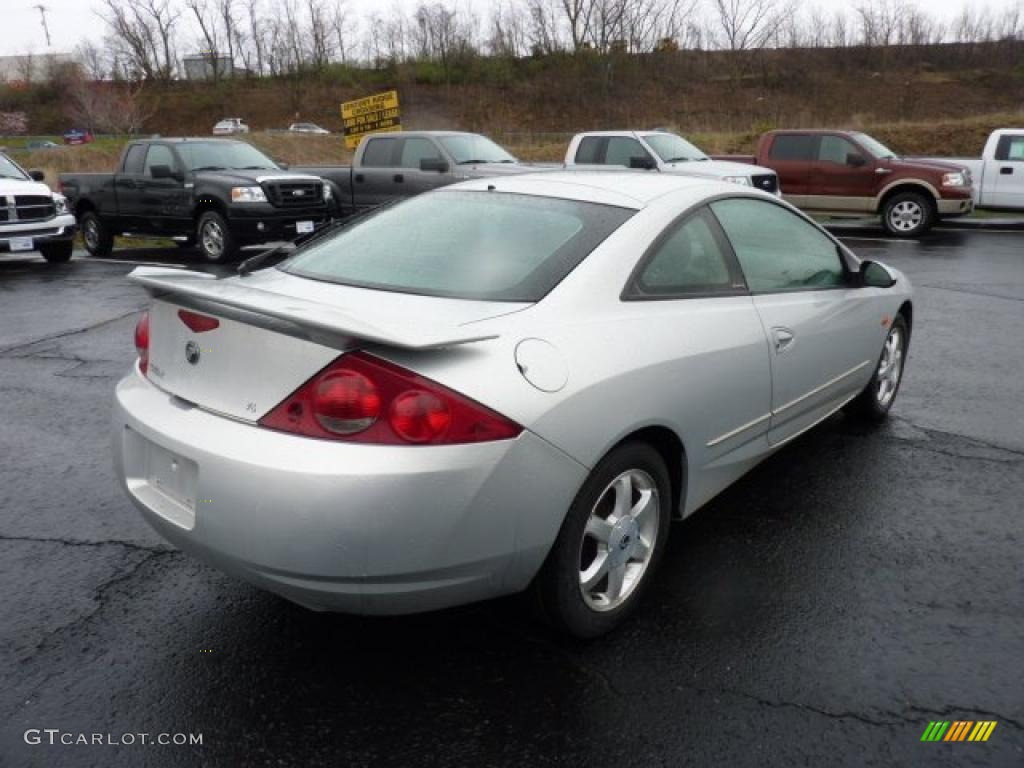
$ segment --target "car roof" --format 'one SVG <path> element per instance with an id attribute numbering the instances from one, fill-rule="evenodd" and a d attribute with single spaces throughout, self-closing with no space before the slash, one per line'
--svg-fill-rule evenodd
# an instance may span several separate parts
<path id="1" fill-rule="evenodd" d="M 659 198 L 675 193 L 688 193 L 694 202 L 710 195 L 728 193 L 742 194 L 747 190 L 734 184 L 705 178 L 671 174 L 653 174 L 645 170 L 595 171 L 558 171 L 545 171 L 495 178 L 476 179 L 447 187 L 439 191 L 451 190 L 496 191 L 576 200 L 636 209 L 644 208 Z"/>

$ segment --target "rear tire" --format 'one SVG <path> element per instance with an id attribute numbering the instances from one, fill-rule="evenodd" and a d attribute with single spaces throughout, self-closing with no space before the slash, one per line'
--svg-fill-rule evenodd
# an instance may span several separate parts
<path id="1" fill-rule="evenodd" d="M 671 488 L 668 472 L 659 453 L 646 443 L 632 442 L 614 449 L 593 470 L 570 507 L 554 545 L 531 588 L 546 620 L 560 632 L 579 638 L 593 638 L 611 631 L 633 612 L 651 580 L 664 550 L 670 522 Z"/>
<path id="2" fill-rule="evenodd" d="M 238 253 L 238 245 L 229 228 L 227 221 L 223 215 L 216 211 L 206 211 L 200 217 L 197 223 L 196 236 L 196 242 L 199 251 L 205 260 L 212 262 L 222 262 L 230 260 L 236 257 Z"/>
<path id="3" fill-rule="evenodd" d="M 73 252 L 73 241 L 68 241 L 44 244 L 39 246 L 39 251 L 46 261 L 50 263 L 63 263 L 69 261 Z"/>
<path id="4" fill-rule="evenodd" d="M 88 211 L 80 218 L 80 225 L 84 244 L 88 252 L 95 257 L 105 257 L 110 255 L 113 249 L 114 237 L 110 229 L 94 211 Z"/>
<path id="5" fill-rule="evenodd" d="M 844 411 L 849 415 L 859 420 L 870 423 L 876 423 L 886 418 L 894 401 L 902 379 L 909 343 L 909 331 L 905 320 L 901 314 L 897 314 L 890 327 L 873 376 L 863 391 L 853 400 L 845 406 Z"/>
<path id="6" fill-rule="evenodd" d="M 937 218 L 934 202 L 924 194 L 913 192 L 902 192 L 894 195 L 885 202 L 882 212 L 882 223 L 888 233 L 897 237 L 917 237 L 929 231 Z"/>

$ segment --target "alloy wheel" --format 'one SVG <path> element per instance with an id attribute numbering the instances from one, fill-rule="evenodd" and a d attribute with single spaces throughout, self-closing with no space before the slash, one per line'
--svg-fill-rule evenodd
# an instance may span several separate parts
<path id="1" fill-rule="evenodd" d="M 97 222 L 94 218 L 90 217 L 85 220 L 82 233 L 83 239 L 87 247 L 90 251 L 98 247 L 99 239 L 99 230 Z"/>
<path id="2" fill-rule="evenodd" d="M 903 358 L 904 337 L 900 328 L 894 327 L 890 331 L 885 343 L 876 375 L 877 384 L 876 393 L 877 402 L 885 408 L 891 403 L 899 384 L 902 370 Z"/>
<path id="3" fill-rule="evenodd" d="M 215 260 L 220 258 L 223 253 L 224 247 L 224 234 L 218 222 L 209 220 L 203 224 L 201 236 L 201 241 L 205 254 L 210 258 Z"/>
<path id="4" fill-rule="evenodd" d="M 925 212 L 920 204 L 911 200 L 904 200 L 893 206 L 889 213 L 889 222 L 894 229 L 904 232 L 912 231 L 921 225 L 925 216 Z"/>
<path id="5" fill-rule="evenodd" d="M 660 500 L 656 484 L 648 473 L 639 469 L 631 469 L 622 473 L 607 486 L 592 509 L 585 528 L 580 546 L 579 585 L 585 603 L 592 609 L 600 612 L 612 610 L 622 604 L 635 590 L 640 583 L 651 560 L 657 540 L 660 517 Z"/>

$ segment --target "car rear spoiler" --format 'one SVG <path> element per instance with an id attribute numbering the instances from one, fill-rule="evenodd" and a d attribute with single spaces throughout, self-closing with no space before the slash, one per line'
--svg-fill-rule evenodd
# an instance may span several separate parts
<path id="1" fill-rule="evenodd" d="M 128 279 L 143 286 L 152 297 L 167 300 L 198 311 L 206 311 L 253 325 L 343 350 L 365 342 L 415 350 L 428 350 L 498 338 L 496 334 L 467 333 L 456 326 L 433 326 L 422 321 L 396 323 L 394 319 L 385 317 L 369 318 L 356 317 L 329 305 L 222 280 L 210 274 L 187 270 L 157 267 L 138 267 L 128 275 Z"/>

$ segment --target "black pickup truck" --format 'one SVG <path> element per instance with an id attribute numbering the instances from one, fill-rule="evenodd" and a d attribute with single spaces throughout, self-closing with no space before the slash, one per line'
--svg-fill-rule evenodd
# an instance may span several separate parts
<path id="1" fill-rule="evenodd" d="M 242 246 L 281 240 L 292 240 L 310 234 L 330 220 L 334 206 L 329 185 L 315 175 L 287 171 L 247 142 L 219 139 L 161 138 L 130 142 L 125 149 L 117 172 L 110 174 L 85 173 L 60 175 L 60 187 L 78 221 L 87 250 L 98 257 L 110 253 L 115 235 L 129 234 L 171 238 L 183 246 L 196 246 L 205 259 L 216 262 L 234 257 Z"/>
<path id="2" fill-rule="evenodd" d="M 469 179 L 518 174 L 545 169 L 545 165 L 524 165 L 492 140 L 479 134 L 449 131 L 403 131 L 372 134 L 364 137 L 357 148 L 351 165 L 296 167 L 293 171 L 318 176 L 329 182 L 339 215 L 349 215 L 399 199 L 414 196 L 435 188 Z"/>

